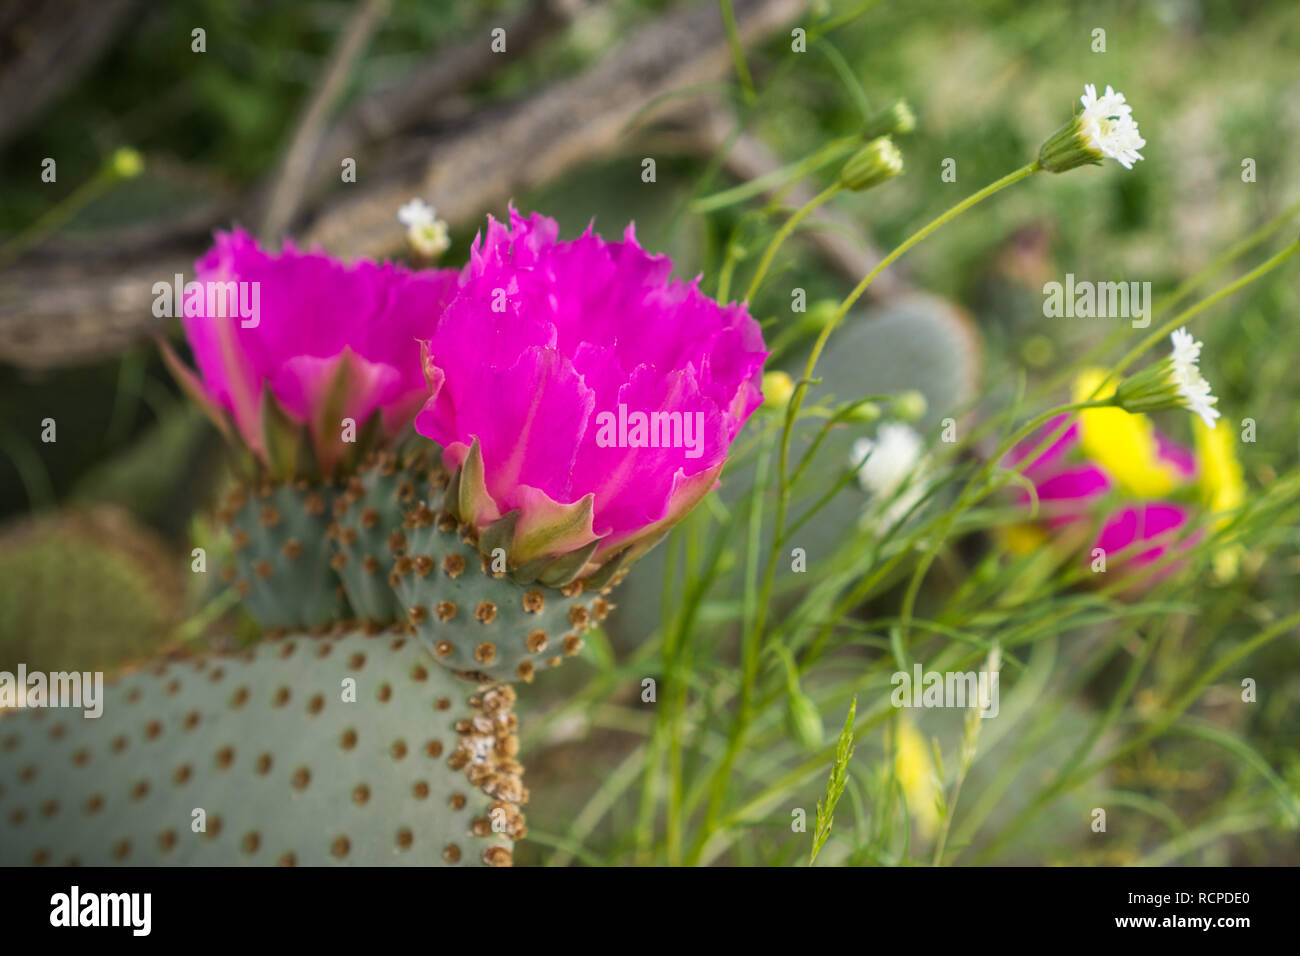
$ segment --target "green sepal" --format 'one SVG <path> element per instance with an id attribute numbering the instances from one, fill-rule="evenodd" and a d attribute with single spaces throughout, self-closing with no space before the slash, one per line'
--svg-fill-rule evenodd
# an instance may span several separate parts
<path id="1" fill-rule="evenodd" d="M 298 474 L 299 460 L 311 443 L 305 429 L 290 417 L 275 398 L 268 385 L 263 387 L 260 411 L 260 422 L 268 469 L 271 477 L 280 480 L 288 480 Z"/>
<path id="2" fill-rule="evenodd" d="M 672 525 L 658 531 L 647 534 L 627 544 L 616 559 L 617 566 L 608 572 L 608 577 L 605 576 L 609 561 L 585 580 L 586 588 L 598 590 L 605 586 L 618 570 L 629 568 L 669 536 L 676 525 Z"/>
<path id="3" fill-rule="evenodd" d="M 515 541 L 515 548 L 511 557 L 521 563 L 527 563 L 542 555 L 549 554 L 553 555 L 567 546 L 571 548 L 574 537 L 580 540 L 591 533 L 594 514 L 594 493 L 589 493 L 580 500 L 569 505 L 559 505 L 551 513 L 555 518 L 548 523 L 532 526 Z"/>
<path id="4" fill-rule="evenodd" d="M 550 563 L 538 577 L 541 583 L 553 587 L 563 587 L 576 579 L 597 549 L 601 539 L 596 539 L 584 547 L 560 556 Z"/>
<path id="5" fill-rule="evenodd" d="M 520 585 L 527 585 L 533 583 L 540 575 L 554 560 L 551 556 L 545 556 L 523 564 L 511 571 L 511 578 Z"/>
<path id="6" fill-rule="evenodd" d="M 485 468 L 480 445 L 476 435 L 460 471 L 457 505 L 457 513 L 461 521 L 478 527 L 487 515 L 489 520 L 495 520 L 500 517 L 499 510 L 487 490 Z"/>
<path id="7" fill-rule="evenodd" d="M 230 422 L 225 413 L 207 394 L 197 376 L 181 361 L 162 334 L 156 334 L 155 340 L 166 367 L 182 391 L 195 403 L 228 443 L 233 446 L 238 447 Z"/>
<path id="8" fill-rule="evenodd" d="M 231 460 L 235 475 L 251 484 L 256 482 L 264 473 L 264 469 L 259 458 L 251 449 L 244 447 L 238 450 Z"/>
<path id="9" fill-rule="evenodd" d="M 339 464 L 341 472 L 348 474 L 355 472 L 367 453 L 383 445 L 384 429 L 382 411 L 377 409 L 366 421 L 358 433 L 355 442 L 348 443 Z"/>
<path id="10" fill-rule="evenodd" d="M 613 577 L 624 564 L 630 552 L 631 548 L 625 548 L 605 562 L 595 571 L 584 579 L 584 588 L 599 591 L 608 585 Z"/>
<path id="11" fill-rule="evenodd" d="M 406 467 L 416 462 L 423 456 L 428 456 L 429 462 L 440 462 L 443 450 L 441 445 L 421 435 L 412 433 L 397 442 L 398 449 L 397 454 L 398 461 L 401 467 Z"/>
<path id="12" fill-rule="evenodd" d="M 630 546 L 625 554 L 624 562 L 628 566 L 633 564 L 667 538 L 675 526 L 670 526 L 659 533 L 646 536 Z"/>
<path id="13" fill-rule="evenodd" d="M 353 353 L 350 348 L 345 348 L 340 356 L 331 379 L 315 411 L 312 422 L 312 432 L 322 451 L 337 448 L 341 443 L 338 433 L 348 397 L 357 393 L 358 376 Z M 327 470 L 332 470 L 337 463 L 335 454 L 326 454 L 321 463 Z M 349 453 L 346 448 L 340 458 Z"/>
<path id="14" fill-rule="evenodd" d="M 480 553 L 490 558 L 494 549 L 501 548 L 509 558 L 517 522 L 521 514 L 521 509 L 516 509 L 509 512 L 496 521 L 486 527 L 480 534 L 478 545 Z"/>
<path id="15" fill-rule="evenodd" d="M 459 490 L 461 478 L 461 469 L 458 468 L 453 472 L 443 493 L 442 504 L 442 510 L 449 512 L 459 518 Z"/>

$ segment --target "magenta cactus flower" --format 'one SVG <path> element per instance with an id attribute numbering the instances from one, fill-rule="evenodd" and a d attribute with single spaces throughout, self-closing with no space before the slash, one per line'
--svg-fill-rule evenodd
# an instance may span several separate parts
<path id="1" fill-rule="evenodd" d="M 512 568 L 576 554 L 589 572 L 617 555 L 621 563 L 635 560 L 715 486 L 734 438 L 761 400 L 761 371 L 766 354 L 760 329 L 743 304 L 719 305 L 701 293 L 697 282 L 672 281 L 670 259 L 643 251 L 630 225 L 621 241 L 607 241 L 589 229 L 573 241 L 557 241 L 557 223 L 536 213 L 527 219 L 512 209 L 509 226 L 493 220 L 474 244 L 456 296 L 422 346 L 430 394 L 415 420 L 415 430 L 444 447 L 444 465 L 457 473 L 459 518 L 480 531 L 503 522 Z"/>
<path id="2" fill-rule="evenodd" d="M 1132 553 L 1128 559 L 1137 564 L 1145 564 L 1158 560 L 1175 541 L 1178 531 L 1191 519 L 1191 512 L 1183 506 L 1167 502 L 1152 502 L 1126 506 L 1108 516 L 1094 544 L 1094 548 L 1101 548 L 1107 554 Z M 1140 543 L 1156 541 L 1151 547 L 1139 548 Z"/>
<path id="3" fill-rule="evenodd" d="M 343 439 L 344 419 L 351 419 L 358 433 L 369 431 L 389 440 L 408 428 L 426 393 L 417 339 L 428 337 L 456 286 L 456 270 L 412 271 L 396 264 L 363 260 L 349 266 L 320 252 L 301 252 L 288 240 L 279 255 L 264 250 L 242 229 L 218 233 L 213 248 L 196 263 L 196 282 L 186 285 L 181 320 L 197 364 L 197 376 L 183 367 L 167 349 L 164 354 L 180 382 L 228 435 L 230 426 L 266 468 L 278 468 L 276 442 L 291 441 L 285 432 L 306 428 L 316 465 L 325 474 L 331 471 L 350 447 Z"/>
<path id="4" fill-rule="evenodd" d="M 1082 432 L 1088 423 L 1074 422 L 1020 471 L 1034 486 L 1045 526 L 1060 531 L 1079 522 L 1095 520 L 1100 510 L 1132 490 L 1124 485 L 1134 482 L 1133 473 L 1163 472 L 1174 487 L 1192 482 L 1197 468 L 1192 451 L 1151 430 L 1152 461 L 1143 463 L 1126 462 L 1122 481 L 1105 465 L 1089 458 L 1083 447 Z M 1091 549 L 1100 548 L 1108 555 L 1124 553 L 1127 560 L 1139 566 L 1159 559 L 1193 515 L 1189 509 L 1175 502 L 1156 499 L 1122 504 L 1106 513 Z M 1048 436 L 1054 433 L 1068 420 L 1068 416 L 1058 416 L 1008 454 L 1008 465 L 1022 464 Z M 1029 493 L 1019 492 L 1021 503 L 1029 504 Z M 1140 547 L 1145 541 L 1157 541 L 1149 548 Z"/>

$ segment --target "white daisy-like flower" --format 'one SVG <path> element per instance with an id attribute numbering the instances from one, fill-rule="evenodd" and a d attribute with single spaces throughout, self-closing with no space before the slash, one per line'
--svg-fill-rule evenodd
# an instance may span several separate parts
<path id="1" fill-rule="evenodd" d="M 876 439 L 862 438 L 855 442 L 851 454 L 854 463 L 863 462 L 858 471 L 858 480 L 865 491 L 882 496 L 890 494 L 902 484 L 915 468 L 923 451 L 923 444 L 919 435 L 906 424 L 887 422 L 879 426 Z"/>
<path id="2" fill-rule="evenodd" d="M 446 223 L 437 218 L 435 209 L 419 197 L 410 200 L 399 208 L 397 215 L 398 221 L 407 228 L 407 238 L 417 253 L 428 258 L 435 258 L 447 250 L 450 244 Z"/>
<path id="3" fill-rule="evenodd" d="M 924 444 L 920 435 L 908 425 L 888 422 L 878 427 L 876 439 L 861 438 L 853 444 L 850 454 L 850 467 L 856 468 L 858 480 L 862 488 L 876 499 L 888 502 L 880 518 L 885 524 L 892 524 L 908 512 L 925 493 L 925 482 L 917 479 L 917 472 L 924 470 Z"/>
<path id="4" fill-rule="evenodd" d="M 1118 384 L 1111 403 L 1131 413 L 1138 414 L 1178 408 L 1190 411 L 1199 416 L 1208 428 L 1214 428 L 1220 413 L 1215 407 L 1217 400 L 1199 369 L 1199 360 L 1202 344 L 1181 328 L 1171 334 L 1172 349 L 1170 356 L 1136 373 Z"/>
<path id="5" fill-rule="evenodd" d="M 1200 371 L 1198 363 L 1203 343 L 1194 339 L 1186 329 L 1180 328 L 1171 333 L 1172 352 L 1170 359 L 1170 378 L 1176 386 L 1184 407 L 1200 417 L 1208 428 L 1214 428 L 1221 413 L 1215 406 L 1217 399 L 1212 393 L 1211 387 Z"/>
<path id="6" fill-rule="evenodd" d="M 1107 86 L 1104 94 L 1099 97 L 1093 84 L 1087 84 L 1080 100 L 1084 108 L 1079 120 L 1083 137 L 1095 150 L 1104 156 L 1114 159 L 1127 169 L 1131 169 L 1134 162 L 1144 159 L 1138 151 L 1147 143 L 1141 136 L 1136 123 L 1131 117 L 1132 109 L 1126 102 L 1124 95 Z"/>
<path id="7" fill-rule="evenodd" d="M 1090 114 L 1094 116 L 1112 116 L 1131 115 L 1132 107 L 1126 103 L 1125 96 L 1108 85 L 1104 94 L 1099 97 L 1094 84 L 1086 84 L 1080 100 L 1086 114 Z"/>
<path id="8" fill-rule="evenodd" d="M 1114 159 L 1127 169 L 1132 169 L 1134 162 L 1144 159 L 1139 150 L 1147 144 L 1140 134 L 1124 95 L 1107 86 L 1104 93 L 1098 95 L 1095 85 L 1087 84 L 1081 97 L 1082 111 L 1045 142 L 1039 150 L 1038 166 L 1046 171 L 1059 173 L 1085 165 L 1098 165 L 1106 158 Z"/>
<path id="9" fill-rule="evenodd" d="M 410 200 L 399 208 L 397 218 L 402 225 L 412 229 L 424 227 L 432 224 L 436 218 L 435 209 L 419 197 Z"/>

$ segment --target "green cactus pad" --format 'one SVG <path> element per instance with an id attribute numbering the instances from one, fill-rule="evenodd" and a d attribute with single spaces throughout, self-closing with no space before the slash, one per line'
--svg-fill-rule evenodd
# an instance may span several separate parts
<path id="1" fill-rule="evenodd" d="M 170 661 L 123 675 L 105 688 L 102 717 L 86 719 L 78 709 L 0 710 L 0 864 L 172 865 L 509 865 L 513 840 L 525 834 L 520 806 L 528 800 L 517 761 L 513 690 L 506 685 L 480 686 L 434 664 L 420 643 L 409 638 L 351 633 L 341 636 L 293 636 L 267 641 L 243 653 Z M 355 700 L 345 699 L 352 680 Z"/>
<path id="2" fill-rule="evenodd" d="M 806 400 L 846 402 L 864 395 L 897 393 L 909 389 L 919 390 L 926 398 L 927 412 L 915 426 L 923 434 L 949 415 L 956 416 L 976 392 L 981 370 L 979 336 L 968 316 L 944 300 L 915 292 L 848 316 L 815 368 L 819 383 Z M 800 582 L 814 578 L 816 562 L 828 559 L 843 540 L 847 529 L 856 527 L 867 499 L 854 481 L 827 502 L 791 538 L 777 572 Z M 661 548 L 640 561 L 635 575 L 620 591 L 621 610 L 608 629 L 620 640 L 632 646 L 648 638 L 658 620 L 666 555 Z M 833 489 L 847 470 L 853 441 L 872 434 L 870 427 L 847 424 L 831 431 L 790 506 L 790 515 L 799 515 Z M 727 472 L 718 493 L 724 504 L 742 501 L 752 488 L 753 470 L 747 468 Z M 801 428 L 792 441 L 791 461 L 800 461 L 817 427 Z M 804 372 L 807 348 L 783 358 L 779 365 L 797 379 Z M 804 548 L 811 575 L 791 571 L 790 548 Z M 758 553 L 765 554 L 771 538 L 764 537 Z"/>
<path id="3" fill-rule="evenodd" d="M 247 610 L 263 629 L 272 632 L 295 630 L 322 631 L 338 623 L 344 616 L 343 595 L 331 563 L 334 550 L 328 539 L 330 507 L 336 491 L 330 486 L 297 481 L 290 484 L 265 482 L 255 488 L 241 487 L 230 493 L 217 516 L 230 530 L 236 562 L 224 572 L 234 584 Z"/>
<path id="4" fill-rule="evenodd" d="M 18 661 L 33 669 L 58 670 L 73 667 L 96 669 L 113 668 L 154 655 L 167 643 L 182 614 L 188 564 L 169 551 L 165 543 L 119 508 L 101 505 L 91 509 L 45 513 L 13 524 L 0 532 L 0 668 L 12 671 Z"/>
<path id="5" fill-rule="evenodd" d="M 367 629 L 374 630 L 407 620 L 406 610 L 394 593 L 389 577 L 395 559 L 403 550 L 402 526 L 404 514 L 415 502 L 417 489 L 423 491 L 432 475 L 445 484 L 445 473 L 435 463 L 432 444 L 425 442 L 427 447 L 400 466 L 396 455 L 385 453 L 370 456 L 348 482 L 346 489 L 333 502 L 335 520 L 328 532 L 337 550 L 332 562 L 354 612 Z"/>
<path id="6" fill-rule="evenodd" d="M 470 670 L 501 680 L 531 680 L 538 666 L 555 666 L 582 649 L 582 635 L 595 622 L 601 621 L 613 607 L 605 597 L 611 588 L 589 590 L 578 580 L 556 589 L 536 581 L 523 585 L 505 570 L 492 571 L 489 557 L 480 553 L 479 545 L 452 515 L 420 505 L 408 512 L 404 522 L 405 553 L 396 559 L 390 580 L 418 636 L 444 665 L 457 670 Z"/>

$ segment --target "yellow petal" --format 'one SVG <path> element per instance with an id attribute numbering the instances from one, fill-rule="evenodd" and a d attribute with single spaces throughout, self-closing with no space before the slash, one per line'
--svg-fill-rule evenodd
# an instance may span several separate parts
<path id="1" fill-rule="evenodd" d="M 937 781 L 929 744 L 909 720 L 903 719 L 898 722 L 896 762 L 896 772 L 905 797 L 909 816 L 916 821 L 920 835 L 927 840 L 935 834 L 939 820 L 936 802 L 937 792 Z"/>
<path id="2" fill-rule="evenodd" d="M 1236 455 L 1235 443 L 1237 437 L 1232 429 L 1225 427 L 1210 429 L 1197 418 L 1193 423 L 1195 446 L 1199 470 L 1198 487 L 1202 500 L 1212 512 L 1232 511 L 1240 507 L 1244 499 L 1245 487 L 1242 467 Z"/>
<path id="3" fill-rule="evenodd" d="M 1182 480 L 1180 473 L 1172 464 L 1161 459 L 1153 426 L 1146 416 L 1127 412 L 1117 408 L 1086 409 L 1080 413 L 1081 448 L 1087 457 L 1104 468 L 1115 480 L 1121 491 L 1137 497 L 1152 498 L 1164 496 L 1174 489 Z M 1106 379 L 1105 373 L 1096 369 L 1089 369 L 1081 373 L 1075 384 L 1075 401 L 1083 401 L 1092 397 L 1105 398 L 1114 394 L 1115 382 Z"/>
<path id="4" fill-rule="evenodd" d="M 1022 556 L 1038 552 L 1047 542 L 1047 535 L 1040 526 L 1030 523 L 1016 523 L 1004 526 L 998 529 L 998 537 L 1004 548 L 1013 555 Z"/>

